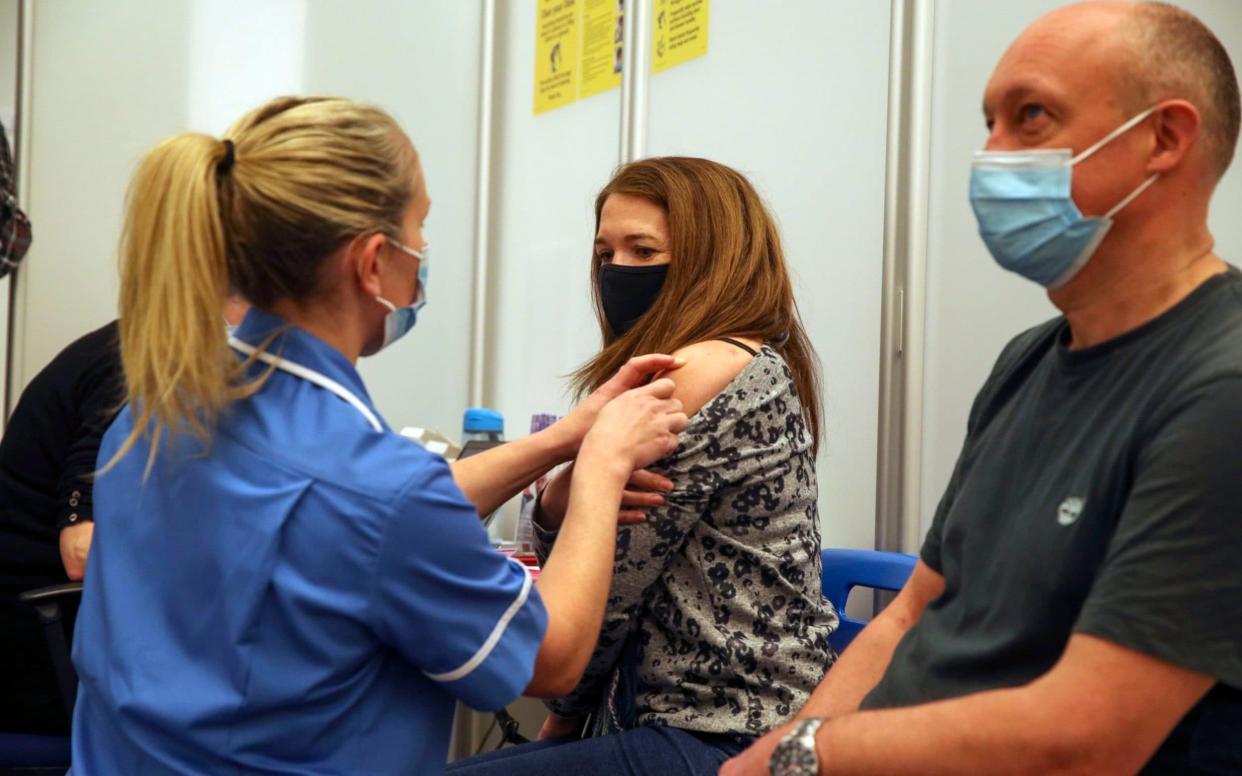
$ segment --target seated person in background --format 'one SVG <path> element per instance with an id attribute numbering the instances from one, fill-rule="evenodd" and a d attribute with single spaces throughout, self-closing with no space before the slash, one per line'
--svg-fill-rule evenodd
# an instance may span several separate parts
<path id="1" fill-rule="evenodd" d="M 17 599 L 21 592 L 82 579 L 93 529 L 92 508 L 93 473 L 102 436 L 119 407 L 123 395 L 116 321 L 78 339 L 58 354 L 27 386 L 6 426 L 0 450 L 0 635 L 0 698 L 0 731 L 63 734 L 68 731 L 68 719 L 58 690 L 45 637 L 32 609 Z"/>
<path id="2" fill-rule="evenodd" d="M 605 698 L 608 734 L 570 743 L 543 741 L 451 765 L 454 774 L 601 773 L 712 773 L 726 758 L 786 718 L 803 703 L 834 658 L 826 641 L 838 618 L 821 594 L 820 542 L 815 463 L 820 420 L 818 364 L 800 321 L 775 224 L 748 181 L 734 170 L 700 158 L 655 158 L 622 167 L 596 199 L 597 229 L 591 279 L 605 348 L 574 375 L 579 392 L 591 391 L 634 354 L 655 348 L 684 357 L 687 364 L 668 373 L 691 420 L 677 451 L 634 479 L 654 492 L 629 492 L 623 510 L 647 509 L 646 523 L 620 529 L 608 608 L 598 643 L 581 685 L 553 703 L 541 739 L 574 736 Z M 572 469 L 552 479 L 539 500 L 536 523 L 542 557 L 556 540 Z"/>
<path id="3" fill-rule="evenodd" d="M 1161 3 L 1082 3 L 1053 12 L 1028 28 L 1002 57 L 984 94 L 987 150 L 976 158 L 970 190 L 981 233 L 998 263 L 1046 286 L 1063 316 L 1021 334 L 1006 347 L 971 409 L 965 445 L 906 589 L 858 635 L 793 724 L 774 732 L 722 769 L 722 774 L 1128 774 L 1242 774 L 1242 275 L 1215 255 L 1206 219 L 1213 191 L 1231 161 L 1239 133 L 1238 83 L 1226 51 L 1209 29 L 1187 12 Z"/>
<path id="4" fill-rule="evenodd" d="M 83 579 L 93 533 L 93 484 L 101 438 L 117 412 L 124 396 L 116 320 L 72 342 L 28 384 L 8 422 L 0 447 L 0 635 L 0 697 L 15 699 L 13 703 L 0 704 L 0 732 L 67 733 L 68 721 L 57 686 L 45 637 L 30 607 L 17 599 L 21 592 Z M 235 297 L 225 304 L 224 323 L 230 326 L 240 324 L 248 305 Z"/>

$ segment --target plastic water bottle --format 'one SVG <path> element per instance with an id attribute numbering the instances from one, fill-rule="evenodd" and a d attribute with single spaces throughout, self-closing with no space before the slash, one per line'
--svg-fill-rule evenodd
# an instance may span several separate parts
<path id="1" fill-rule="evenodd" d="M 475 407 L 466 409 L 463 417 L 462 448 L 471 441 L 486 441 L 499 442 L 504 440 L 504 418 L 500 412 L 487 408 Z M 512 533 L 505 529 L 503 507 L 485 517 L 489 538 L 493 545 L 498 546 L 504 543 L 506 534 Z"/>

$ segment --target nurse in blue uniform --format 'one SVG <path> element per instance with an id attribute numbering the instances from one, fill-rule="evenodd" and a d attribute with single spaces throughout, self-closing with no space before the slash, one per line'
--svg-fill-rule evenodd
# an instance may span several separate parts
<path id="1" fill-rule="evenodd" d="M 222 140 L 192 133 L 170 138 L 143 158 L 131 186 L 122 249 L 120 334 L 128 404 L 103 440 L 96 494 L 96 531 L 72 656 L 81 680 L 73 731 L 74 774 L 257 773 L 438 773 L 444 765 L 455 698 L 482 710 L 499 708 L 519 695 L 558 696 L 577 684 L 604 612 L 623 488 L 632 471 L 671 452 L 686 421 L 666 379 L 632 388 L 675 361 L 659 355 L 638 358 L 569 416 L 546 431 L 451 466 L 392 432 L 376 410 L 355 367 L 356 360 L 390 345 L 412 328 L 427 294 L 428 253 L 422 227 L 431 203 L 417 153 L 395 121 L 376 108 L 334 98 L 281 98 L 243 117 Z M 480 519 L 549 467 L 576 457 L 571 510 L 555 550 L 536 585 L 525 568 L 491 549 Z M 249 299 L 254 309 L 227 340 L 218 310 L 231 290 Z M 410 363 L 411 390 L 436 367 Z"/>

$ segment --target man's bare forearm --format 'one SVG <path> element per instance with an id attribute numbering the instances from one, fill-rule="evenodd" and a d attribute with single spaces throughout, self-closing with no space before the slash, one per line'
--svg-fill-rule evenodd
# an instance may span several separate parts
<path id="1" fill-rule="evenodd" d="M 821 776 L 844 774 L 959 774 L 963 773 L 1032 774 L 1083 772 L 1079 749 L 1065 730 L 1049 717 L 1049 710 L 1039 708 L 1030 687 L 985 692 L 956 699 L 903 708 L 845 714 L 825 722 L 816 737 Z"/>
<path id="2" fill-rule="evenodd" d="M 833 717 L 857 711 L 863 698 L 875 687 L 886 670 L 896 646 L 908 628 L 895 617 L 887 616 L 882 612 L 875 620 L 871 621 L 842 654 L 796 717 Z"/>
<path id="3" fill-rule="evenodd" d="M 1074 634 L 1058 664 L 1043 676 L 1021 687 L 997 689 L 909 707 L 847 714 L 825 721 L 816 737 L 822 774 L 909 774 L 958 773 L 1036 774 L 1054 773 L 1129 774 L 1138 772 L 1187 712 L 1197 704 L 1216 682 L 1210 677 L 1090 635 Z"/>

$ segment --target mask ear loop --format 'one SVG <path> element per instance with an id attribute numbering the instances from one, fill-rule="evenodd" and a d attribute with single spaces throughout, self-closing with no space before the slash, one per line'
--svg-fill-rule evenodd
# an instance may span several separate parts
<path id="1" fill-rule="evenodd" d="M 1113 140 L 1138 124 L 1152 114 L 1158 106 L 1153 106 L 1142 112 L 1123 124 L 1090 147 L 1071 159 L 1071 166 L 1083 161 Z"/>
<path id="2" fill-rule="evenodd" d="M 1156 181 L 1160 176 L 1159 172 L 1149 177 L 1125 198 L 1105 214 L 1104 218 L 1110 219 L 1129 204 L 1140 195 Z"/>
<path id="3" fill-rule="evenodd" d="M 1075 165 L 1094 154 L 1100 149 L 1150 116 L 1159 106 L 1153 105 L 1120 126 L 1093 145 L 1071 159 L 1071 166 Z M 1103 217 L 1109 219 L 1119 212 L 1147 189 L 1161 176 L 1157 172 L 1148 178 L 1120 202 L 1107 212 Z"/>

